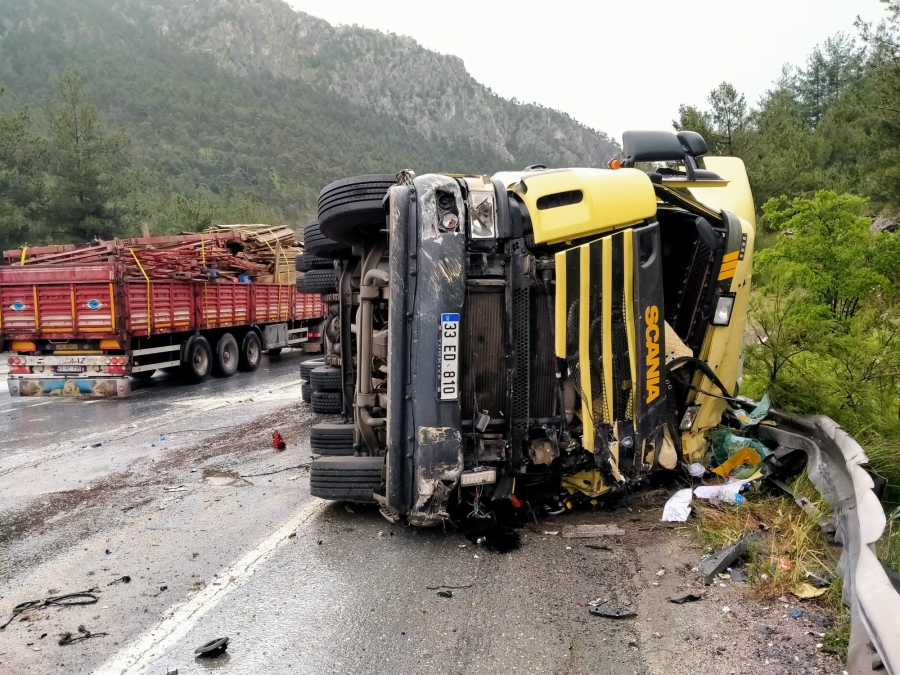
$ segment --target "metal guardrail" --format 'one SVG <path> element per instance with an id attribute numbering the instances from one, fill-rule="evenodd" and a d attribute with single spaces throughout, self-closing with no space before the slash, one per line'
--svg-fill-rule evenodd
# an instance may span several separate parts
<path id="1" fill-rule="evenodd" d="M 900 675 L 900 595 L 875 553 L 875 544 L 883 534 L 887 521 L 883 507 L 873 490 L 874 482 L 863 466 L 869 462 L 861 446 L 830 418 L 823 416 L 793 416 L 772 410 L 768 415 L 779 427 L 759 430 L 778 442 L 782 448 L 804 451 L 807 455 L 807 471 L 809 477 L 834 514 L 835 538 L 844 547 L 837 567 L 844 580 L 843 599 L 850 611 L 850 634 L 847 663 L 848 674 L 855 675 L 872 673 L 880 663 L 888 675 Z"/>

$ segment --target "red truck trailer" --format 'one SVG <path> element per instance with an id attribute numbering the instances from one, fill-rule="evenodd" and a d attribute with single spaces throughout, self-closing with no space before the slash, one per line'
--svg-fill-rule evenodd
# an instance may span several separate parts
<path id="1" fill-rule="evenodd" d="M 130 377 L 147 378 L 159 370 L 178 370 L 189 382 L 200 382 L 212 375 L 227 377 L 239 370 L 252 371 L 258 367 L 263 350 L 273 353 L 305 343 L 321 324 L 324 314 L 320 296 L 300 294 L 293 283 L 243 283 L 230 279 L 224 281 L 133 278 L 119 261 L 99 264 L 0 265 L 0 347 L 10 352 L 8 384 L 12 396 L 127 396 L 131 391 Z"/>

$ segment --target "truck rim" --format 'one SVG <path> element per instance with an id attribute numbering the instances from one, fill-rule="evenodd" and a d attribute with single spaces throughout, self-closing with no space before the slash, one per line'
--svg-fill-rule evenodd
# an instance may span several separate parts
<path id="1" fill-rule="evenodd" d="M 261 350 L 258 342 L 254 340 L 250 340 L 247 346 L 247 361 L 251 364 L 255 365 L 259 362 L 261 354 Z"/>
<path id="2" fill-rule="evenodd" d="M 199 375 L 205 374 L 209 367 L 209 359 L 207 351 L 198 345 L 194 348 L 193 359 L 193 364 L 195 372 Z"/>
<path id="3" fill-rule="evenodd" d="M 231 371 L 236 370 L 238 359 L 238 349 L 236 343 L 230 342 L 224 345 L 222 355 L 222 360 L 226 370 Z"/>

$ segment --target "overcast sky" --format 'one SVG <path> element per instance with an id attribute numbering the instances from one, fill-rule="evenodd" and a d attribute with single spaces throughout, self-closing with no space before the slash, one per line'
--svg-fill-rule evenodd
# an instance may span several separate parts
<path id="1" fill-rule="evenodd" d="M 730 81 L 753 103 L 773 84 L 784 63 L 802 64 L 813 47 L 840 30 L 855 36 L 854 17 L 877 22 L 885 13 L 879 0 L 454 0 L 445 3 L 431 0 L 287 0 L 293 7 L 336 24 L 354 24 L 410 36 L 427 48 L 461 57 L 472 76 L 504 97 L 538 103 L 567 112 L 580 121 L 620 139 L 624 129 L 669 129 L 680 103 L 705 105 L 708 91 L 724 79 Z"/>

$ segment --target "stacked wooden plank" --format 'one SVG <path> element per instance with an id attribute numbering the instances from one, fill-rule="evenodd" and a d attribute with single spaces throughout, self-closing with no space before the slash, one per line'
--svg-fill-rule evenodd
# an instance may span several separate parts
<path id="1" fill-rule="evenodd" d="M 190 280 L 238 279 L 243 275 L 259 282 L 293 283 L 297 275 L 292 270 L 294 257 L 302 251 L 291 228 L 263 225 L 235 225 L 208 229 L 203 233 L 187 233 L 175 236 L 106 240 L 100 240 L 85 244 L 48 246 L 6 251 L 3 256 L 3 263 L 13 265 L 86 265 L 102 263 L 117 263 L 127 278 L 166 278 Z"/>

